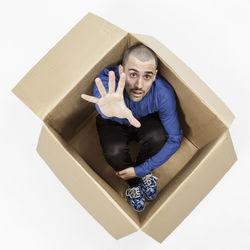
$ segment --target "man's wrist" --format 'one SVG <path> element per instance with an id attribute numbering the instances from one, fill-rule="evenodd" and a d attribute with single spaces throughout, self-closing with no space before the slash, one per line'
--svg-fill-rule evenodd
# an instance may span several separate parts
<path id="1" fill-rule="evenodd" d="M 134 166 L 134 170 L 137 177 L 140 178 L 144 176 L 144 172 L 142 168 L 140 166 L 136 166 L 135 168 Z"/>

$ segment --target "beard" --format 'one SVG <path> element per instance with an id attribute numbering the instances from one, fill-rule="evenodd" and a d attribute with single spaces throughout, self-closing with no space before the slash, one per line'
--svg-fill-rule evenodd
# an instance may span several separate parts
<path id="1" fill-rule="evenodd" d="M 134 102 L 138 102 L 142 100 L 145 96 L 145 91 L 138 89 L 130 89 L 128 94 L 127 90 L 124 89 L 125 92 L 129 99 Z"/>

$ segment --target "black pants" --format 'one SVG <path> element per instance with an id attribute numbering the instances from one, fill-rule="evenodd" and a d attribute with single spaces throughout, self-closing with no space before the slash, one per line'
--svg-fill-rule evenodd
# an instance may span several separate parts
<path id="1" fill-rule="evenodd" d="M 99 136 L 101 147 L 102 145 L 103 154 L 106 160 L 114 170 L 119 171 L 129 167 L 134 167 L 140 164 L 160 151 L 162 147 L 165 143 L 168 138 L 168 135 L 165 130 L 160 120 L 157 112 L 140 118 L 141 127 L 137 128 L 133 126 L 126 125 L 107 119 L 102 118 L 99 113 L 96 117 L 96 125 Z M 129 151 L 128 142 L 134 140 L 138 142 L 140 146 L 139 152 L 135 162 L 132 162 L 131 157 Z M 139 182 L 140 178 L 136 177 L 126 181 L 132 186 L 136 186 Z"/>

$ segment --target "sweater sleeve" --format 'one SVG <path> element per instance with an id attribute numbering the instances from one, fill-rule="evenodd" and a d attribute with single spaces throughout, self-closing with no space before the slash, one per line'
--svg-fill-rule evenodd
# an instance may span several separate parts
<path id="1" fill-rule="evenodd" d="M 167 140 L 159 152 L 139 165 L 134 167 L 135 171 L 137 177 L 142 177 L 148 174 L 158 167 L 164 163 L 177 151 L 181 144 L 181 141 L 183 136 L 183 132 L 180 126 L 176 109 L 176 102 L 174 90 L 169 86 L 166 91 L 159 91 L 159 101 L 158 99 L 159 105 L 159 117 L 163 125 L 165 130 L 168 135 L 168 139 Z"/>

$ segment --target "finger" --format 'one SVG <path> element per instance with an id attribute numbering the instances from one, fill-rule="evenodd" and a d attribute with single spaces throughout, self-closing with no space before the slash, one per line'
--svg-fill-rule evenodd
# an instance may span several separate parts
<path id="1" fill-rule="evenodd" d="M 100 78 L 96 78 L 95 81 L 100 94 L 101 94 L 101 98 L 102 97 L 106 96 L 107 93 L 105 87 L 104 87 L 102 82 Z"/>
<path id="2" fill-rule="evenodd" d="M 117 173 L 122 174 L 126 174 L 127 172 L 127 170 L 125 169 L 122 170 Z"/>
<path id="3" fill-rule="evenodd" d="M 141 123 L 133 116 L 131 110 L 130 112 L 126 117 L 130 123 L 132 125 L 137 128 L 139 128 L 141 125 Z"/>
<path id="4" fill-rule="evenodd" d="M 113 71 L 109 71 L 109 92 L 110 94 L 114 93 L 115 89 L 115 75 Z"/>
<path id="5" fill-rule="evenodd" d="M 122 72 L 120 76 L 119 83 L 118 81 L 117 93 L 121 95 L 123 95 L 124 88 L 125 84 L 125 76 L 126 76 L 124 72 Z"/>
<path id="6" fill-rule="evenodd" d="M 125 175 L 125 173 L 118 173 L 119 176 L 121 176 Z"/>
<path id="7" fill-rule="evenodd" d="M 127 174 L 120 174 L 119 177 L 123 178 L 127 177 Z"/>
<path id="8" fill-rule="evenodd" d="M 118 177 L 122 178 L 126 175 L 122 174 L 124 175 L 117 174 Z"/>
<path id="9" fill-rule="evenodd" d="M 81 94 L 81 98 L 82 98 L 88 101 L 93 103 L 97 103 L 99 99 L 100 98 L 96 98 L 96 97 L 84 94 Z"/>

